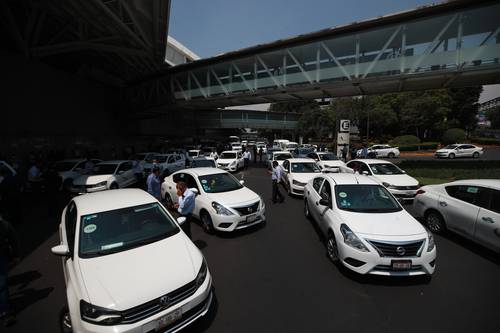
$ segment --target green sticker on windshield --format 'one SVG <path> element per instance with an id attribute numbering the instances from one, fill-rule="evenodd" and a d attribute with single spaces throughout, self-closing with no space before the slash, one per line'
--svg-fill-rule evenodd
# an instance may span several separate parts
<path id="1" fill-rule="evenodd" d="M 340 192 L 339 195 L 339 197 L 344 198 L 348 197 L 347 196 L 347 193 L 343 192 Z"/>
<path id="2" fill-rule="evenodd" d="M 208 181 L 204 179 L 200 181 L 202 182 L 200 183 L 206 184 L 207 182 Z"/>
<path id="3" fill-rule="evenodd" d="M 95 231 L 97 228 L 98 227 L 94 224 L 90 224 L 86 226 L 85 226 L 83 230 L 85 234 L 86 233 L 91 233 L 95 232 Z"/>
<path id="4" fill-rule="evenodd" d="M 475 194 L 478 193 L 478 188 L 476 187 L 468 187 L 467 190 L 468 194 L 469 193 Z"/>

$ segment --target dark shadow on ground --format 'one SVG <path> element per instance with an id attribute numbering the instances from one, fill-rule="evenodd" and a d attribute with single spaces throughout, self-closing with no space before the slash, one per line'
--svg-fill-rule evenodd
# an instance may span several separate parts
<path id="1" fill-rule="evenodd" d="M 29 271 L 15 275 L 9 277 L 8 280 L 8 284 L 11 288 L 15 286 L 16 289 L 23 289 L 27 287 L 29 283 L 40 278 L 42 275 L 37 271 L 32 271 Z"/>
<path id="2" fill-rule="evenodd" d="M 18 314 L 28 307 L 40 300 L 45 298 L 55 289 L 51 287 L 50 288 L 38 289 L 29 288 L 18 291 L 11 294 L 10 297 L 11 306 L 14 314 Z"/>

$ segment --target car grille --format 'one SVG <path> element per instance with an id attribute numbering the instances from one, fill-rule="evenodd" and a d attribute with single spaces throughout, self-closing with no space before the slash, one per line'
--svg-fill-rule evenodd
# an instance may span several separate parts
<path id="1" fill-rule="evenodd" d="M 385 271 L 389 272 L 393 271 L 392 267 L 389 265 L 376 265 L 373 270 L 380 271 Z M 409 270 L 397 271 L 398 272 L 404 272 L 419 271 L 423 268 L 422 267 L 421 265 L 412 265 L 412 266 Z"/>
<path id="2" fill-rule="evenodd" d="M 231 207 L 235 210 L 242 216 L 248 215 L 254 213 L 258 211 L 258 209 L 260 201 L 258 201 L 250 205 L 242 207 Z"/>
<path id="3" fill-rule="evenodd" d="M 400 190 L 416 190 L 420 187 L 417 185 L 413 186 L 394 186 L 395 189 Z"/>
<path id="4" fill-rule="evenodd" d="M 178 303 L 194 294 L 197 288 L 195 280 L 167 294 L 148 302 L 138 306 L 122 312 L 123 319 L 121 324 L 129 324 L 137 322 L 155 314 L 164 310 Z M 160 300 L 165 299 L 167 296 L 168 302 L 164 303 Z"/>
<path id="5" fill-rule="evenodd" d="M 226 163 L 218 163 L 218 166 L 221 167 L 226 167 L 230 164 Z"/>
<path id="6" fill-rule="evenodd" d="M 423 246 L 424 240 L 420 240 L 416 241 L 400 243 L 381 242 L 379 241 L 367 240 L 377 251 L 381 257 L 413 257 L 420 256 L 420 250 Z"/>

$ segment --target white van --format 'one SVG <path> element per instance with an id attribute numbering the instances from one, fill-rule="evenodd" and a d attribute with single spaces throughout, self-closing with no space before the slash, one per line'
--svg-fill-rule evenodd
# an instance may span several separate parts
<path id="1" fill-rule="evenodd" d="M 273 148 L 285 149 L 287 144 L 289 143 L 289 140 L 283 139 L 277 139 L 273 141 Z"/>

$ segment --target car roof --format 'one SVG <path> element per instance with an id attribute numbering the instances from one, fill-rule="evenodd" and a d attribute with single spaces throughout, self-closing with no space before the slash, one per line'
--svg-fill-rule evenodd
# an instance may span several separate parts
<path id="1" fill-rule="evenodd" d="M 351 161 L 350 161 L 347 163 L 354 161 L 363 162 L 369 164 L 394 164 L 390 162 L 389 161 L 377 159 L 356 159 Z"/>
<path id="2" fill-rule="evenodd" d="M 314 152 L 317 153 L 319 155 L 331 154 L 336 155 L 332 152 L 326 152 L 322 151 L 324 152 Z"/>
<path id="3" fill-rule="evenodd" d="M 347 173 L 325 173 L 324 176 L 331 179 L 338 185 L 360 184 L 361 185 L 377 185 L 379 184 L 367 176 L 363 175 Z"/>
<path id="4" fill-rule="evenodd" d="M 110 160 L 106 161 L 103 161 L 96 164 L 119 164 L 125 162 L 134 162 L 131 160 Z"/>
<path id="5" fill-rule="evenodd" d="M 55 163 L 68 162 L 76 163 L 79 162 L 84 161 L 87 159 L 79 158 L 76 158 L 72 159 L 65 159 L 56 161 Z"/>
<path id="6" fill-rule="evenodd" d="M 286 160 L 290 161 L 292 163 L 298 163 L 305 162 L 309 163 L 314 162 L 315 164 L 315 160 L 310 158 L 291 158 Z"/>
<path id="7" fill-rule="evenodd" d="M 221 169 L 210 167 L 203 167 L 199 168 L 186 169 L 177 173 L 185 172 L 193 174 L 197 176 L 202 176 L 214 174 L 218 174 L 229 173 L 226 171 Z"/>
<path id="8" fill-rule="evenodd" d="M 77 206 L 78 214 L 83 215 L 107 211 L 151 203 L 157 202 L 155 198 L 148 193 L 140 189 L 119 189 L 115 190 L 110 190 L 86 194 L 75 197 L 73 200 Z"/>
<path id="9" fill-rule="evenodd" d="M 289 154 L 291 155 L 290 151 L 285 151 L 281 150 L 279 151 L 272 151 L 273 154 Z"/>
<path id="10" fill-rule="evenodd" d="M 229 153 L 238 153 L 241 151 L 231 150 L 227 150 L 229 151 L 224 151 L 220 154 Z"/>
<path id="11" fill-rule="evenodd" d="M 459 180 L 452 182 L 444 184 L 445 185 L 465 185 L 482 186 L 491 187 L 500 189 L 500 179 L 468 179 L 464 180 Z"/>

